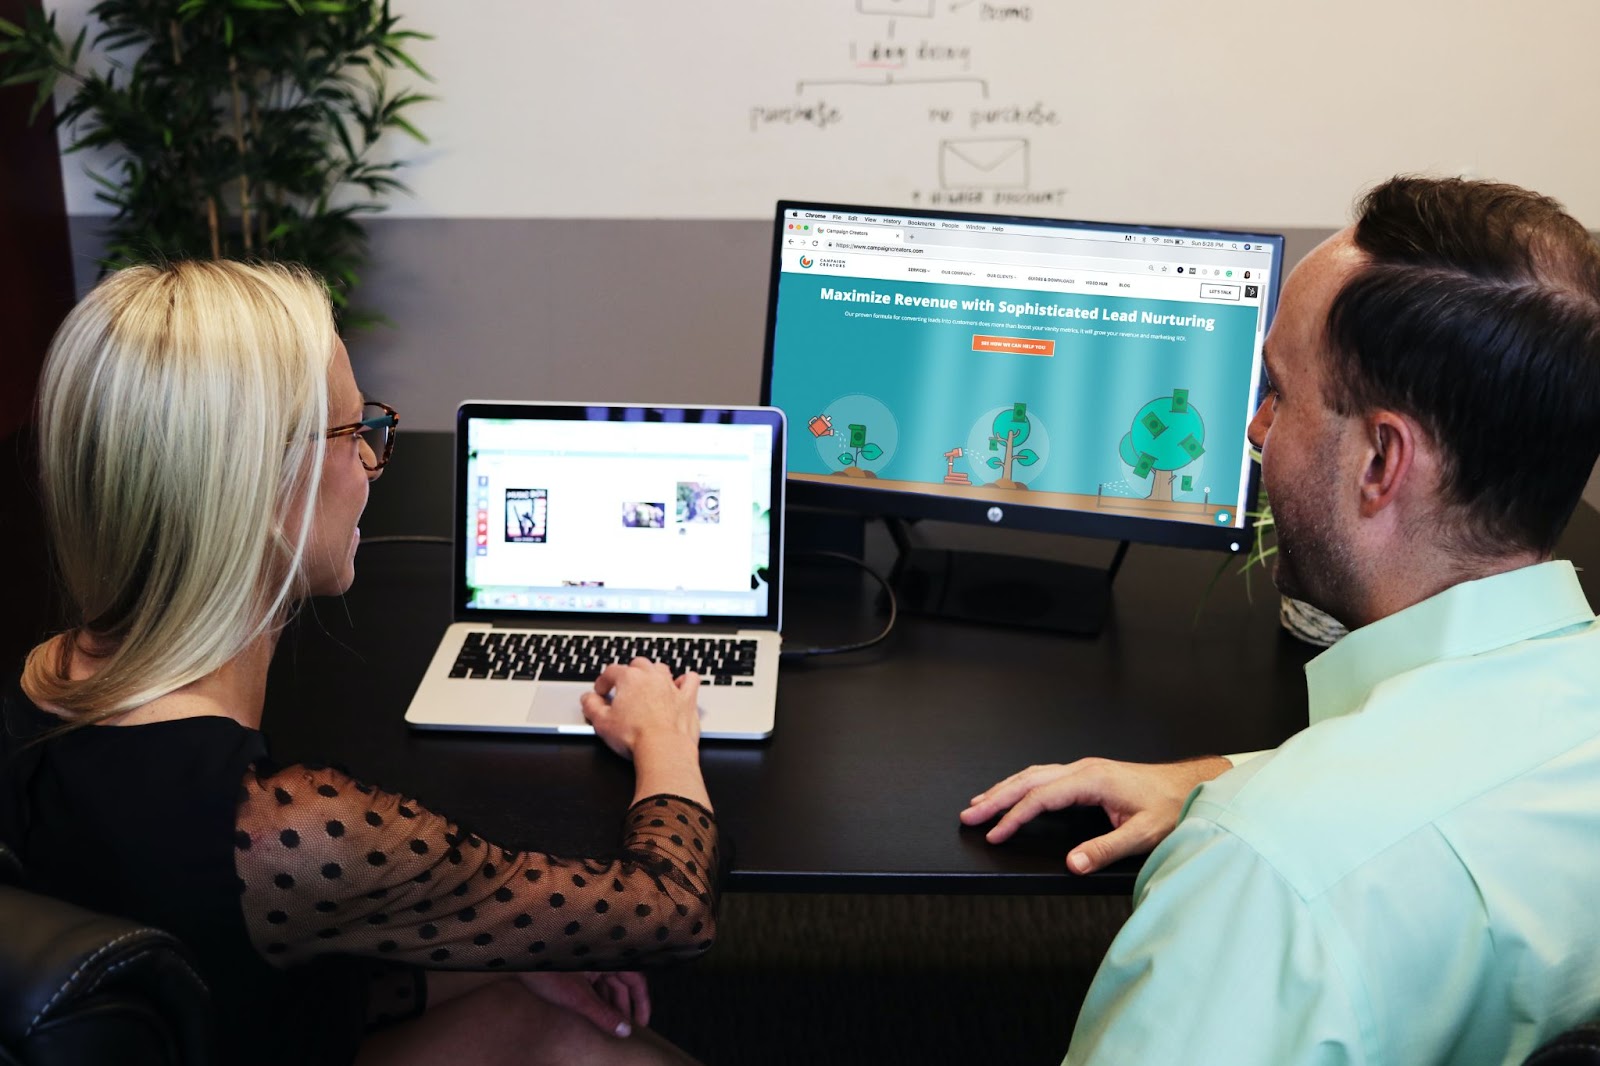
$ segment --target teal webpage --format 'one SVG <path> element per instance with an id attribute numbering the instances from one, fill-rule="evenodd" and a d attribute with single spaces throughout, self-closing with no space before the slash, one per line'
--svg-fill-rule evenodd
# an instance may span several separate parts
<path id="1" fill-rule="evenodd" d="M 1247 424 L 1253 407 L 1259 307 L 1250 304 L 1162 299 L 817 274 L 787 268 L 780 276 L 770 396 L 789 414 L 789 470 L 793 477 L 909 491 L 1026 502 L 1237 527 L 1244 486 Z"/>

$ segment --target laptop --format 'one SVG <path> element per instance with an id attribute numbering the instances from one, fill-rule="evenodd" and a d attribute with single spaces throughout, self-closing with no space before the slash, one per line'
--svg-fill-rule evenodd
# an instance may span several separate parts
<path id="1" fill-rule="evenodd" d="M 605 665 L 641 655 L 702 676 L 699 701 L 705 738 L 762 739 L 773 732 L 780 641 L 785 467 L 785 417 L 777 408 L 470 402 L 458 408 L 455 437 L 454 616 L 404 717 L 416 728 L 592 735 L 578 703 Z"/>

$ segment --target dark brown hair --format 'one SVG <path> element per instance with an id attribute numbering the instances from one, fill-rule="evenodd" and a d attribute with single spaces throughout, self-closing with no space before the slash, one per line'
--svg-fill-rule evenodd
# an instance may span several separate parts
<path id="1" fill-rule="evenodd" d="M 1386 408 L 1404 412 L 1420 421 L 1444 455 L 1445 495 L 1467 518 L 1457 533 L 1461 548 L 1488 556 L 1529 549 L 1549 553 L 1574 509 L 1600 452 L 1600 250 L 1586 230 L 1554 200 L 1515 186 L 1482 181 L 1397 177 L 1370 191 L 1359 204 L 1353 242 L 1369 257 L 1340 290 L 1331 307 L 1327 330 L 1334 357 L 1329 401 L 1343 414 Z"/>

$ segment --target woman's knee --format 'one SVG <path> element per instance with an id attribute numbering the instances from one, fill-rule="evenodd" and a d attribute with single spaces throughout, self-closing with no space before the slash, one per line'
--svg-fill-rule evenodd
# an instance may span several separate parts
<path id="1" fill-rule="evenodd" d="M 457 1024 L 486 1035 L 492 1033 L 494 1062 L 530 1066 L 541 1066 L 546 1063 L 580 1063 L 609 1061 L 617 1039 L 602 1032 L 591 1022 L 574 1012 L 541 998 L 514 977 L 488 984 L 463 999 L 470 1000 L 470 1013 Z"/>
<path id="2" fill-rule="evenodd" d="M 376 1034 L 364 1047 L 358 1066 L 402 1063 L 406 1066 L 430 1066 L 468 1062 L 478 1066 L 586 1066 L 590 1064 L 658 1064 L 686 1062 L 679 1052 L 645 1030 L 623 1039 L 602 1032 L 595 1024 L 575 1012 L 542 999 L 513 976 L 491 982 L 427 1011 L 422 1017 Z"/>

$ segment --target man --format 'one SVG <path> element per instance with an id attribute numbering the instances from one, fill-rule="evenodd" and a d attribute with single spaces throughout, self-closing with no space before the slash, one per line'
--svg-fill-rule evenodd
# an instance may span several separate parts
<path id="1" fill-rule="evenodd" d="M 976 797 L 961 819 L 974 825 L 1010 808 L 988 837 L 998 843 L 1039 812 L 1078 803 L 1104 806 L 1116 829 L 1071 851 L 1067 865 L 1080 874 L 1159 843 L 1137 880 L 1134 912 L 1106 955 L 1078 1019 L 1068 1064 L 1517 1063 L 1544 1039 L 1600 1011 L 1600 908 L 1592 903 L 1600 859 L 1600 628 L 1569 563 L 1548 560 L 1600 451 L 1600 249 L 1555 202 L 1506 184 L 1398 178 L 1365 197 L 1356 223 L 1319 246 L 1291 274 L 1265 348 L 1269 390 L 1250 427 L 1278 525 L 1278 588 L 1329 611 L 1353 632 L 1307 666 L 1311 725 L 1270 754 L 1153 767 L 1092 761 L 1026 770 Z"/>

